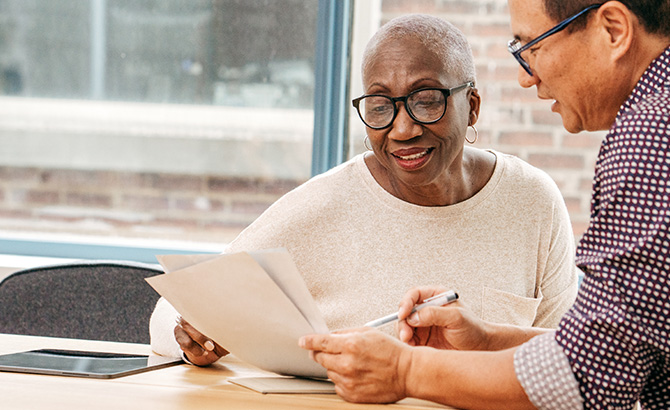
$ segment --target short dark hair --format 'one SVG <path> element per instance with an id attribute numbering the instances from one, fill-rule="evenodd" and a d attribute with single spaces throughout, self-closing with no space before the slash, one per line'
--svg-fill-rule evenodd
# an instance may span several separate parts
<path id="1" fill-rule="evenodd" d="M 637 16 L 643 26 L 649 33 L 662 35 L 670 37 L 670 0 L 617 0 L 628 8 L 631 12 Z M 580 11 L 590 5 L 603 3 L 606 1 L 596 2 L 592 0 L 543 0 L 545 11 L 549 17 L 557 22 L 561 21 Z M 585 26 L 586 19 L 580 18 L 567 28 L 576 31 Z"/>

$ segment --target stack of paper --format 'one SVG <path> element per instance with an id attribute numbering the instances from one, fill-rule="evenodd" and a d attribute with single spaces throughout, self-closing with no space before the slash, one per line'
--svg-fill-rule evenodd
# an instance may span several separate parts
<path id="1" fill-rule="evenodd" d="M 186 321 L 242 360 L 265 370 L 287 375 L 326 378 L 326 370 L 308 357 L 308 352 L 298 347 L 298 339 L 303 335 L 313 333 L 329 333 L 324 320 L 291 257 L 285 249 L 244 253 L 212 255 L 168 255 L 156 257 L 167 273 L 146 279 L 153 288 L 173 305 Z"/>

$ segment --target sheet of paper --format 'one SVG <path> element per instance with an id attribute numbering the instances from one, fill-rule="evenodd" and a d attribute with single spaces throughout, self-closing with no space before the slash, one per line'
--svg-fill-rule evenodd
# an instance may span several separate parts
<path id="1" fill-rule="evenodd" d="M 264 251 L 248 252 L 261 267 L 262 267 L 300 311 L 313 328 L 315 333 L 328 333 L 329 330 L 315 302 L 295 264 L 289 252 L 285 249 L 273 249 Z"/>
<path id="2" fill-rule="evenodd" d="M 295 394 L 335 394 L 335 386 L 331 381 L 288 377 L 243 377 L 241 378 L 232 378 L 227 381 L 253 390 L 265 394 L 272 393 Z"/>
<path id="3" fill-rule="evenodd" d="M 179 313 L 195 327 L 241 359 L 263 369 L 278 373 L 297 376 L 326 378 L 326 370 L 309 358 L 307 351 L 299 348 L 297 343 L 300 336 L 316 332 L 305 316 L 256 260 L 248 253 L 236 253 L 217 256 L 163 275 L 158 275 L 147 279 L 151 286 L 174 306 Z M 317 310 L 308 316 L 320 316 Z M 178 258 L 169 258 L 175 263 Z"/>
<path id="4" fill-rule="evenodd" d="M 210 260 L 220 256 L 220 254 L 176 254 L 172 255 L 157 255 L 156 257 L 159 263 L 164 269 L 166 273 L 168 273 Z"/>
<path id="5" fill-rule="evenodd" d="M 248 252 L 254 259 L 267 273 L 302 313 L 313 328 L 315 333 L 329 333 L 328 328 L 316 304 L 304 282 L 292 258 L 285 248 Z M 190 255 L 159 255 L 155 257 L 167 273 L 208 261 L 221 256 L 221 254 L 192 254 Z"/>

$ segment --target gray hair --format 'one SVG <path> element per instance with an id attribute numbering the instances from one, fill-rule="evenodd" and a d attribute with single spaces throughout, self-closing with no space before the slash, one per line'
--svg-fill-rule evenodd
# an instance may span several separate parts
<path id="1" fill-rule="evenodd" d="M 460 82 L 475 81 L 476 77 L 473 55 L 469 44 L 464 34 L 452 24 L 434 16 L 422 14 L 411 14 L 392 19 L 378 30 L 368 43 L 363 54 L 362 70 L 363 74 L 371 63 L 380 47 L 387 43 L 410 37 L 414 38 L 433 51 L 443 63 L 446 71 L 455 73 Z"/>

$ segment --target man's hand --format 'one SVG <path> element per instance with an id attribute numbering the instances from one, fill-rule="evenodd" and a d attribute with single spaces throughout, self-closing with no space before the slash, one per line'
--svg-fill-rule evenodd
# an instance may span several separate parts
<path id="1" fill-rule="evenodd" d="M 399 321 L 397 325 L 397 332 L 400 340 L 414 346 L 428 346 L 440 349 L 471 350 L 487 350 L 489 336 L 487 332 L 488 324 L 474 316 L 470 310 L 464 307 L 460 301 L 455 302 L 443 307 L 427 307 L 410 315 L 413 307 L 428 298 L 444 292 L 447 288 L 439 287 L 419 287 L 408 291 L 403 298 L 399 307 Z"/>
<path id="2" fill-rule="evenodd" d="M 309 335 L 300 338 L 300 347 L 310 350 L 310 356 L 328 370 L 328 377 L 336 384 L 336 393 L 347 401 L 358 402 L 391 403 L 406 397 L 405 376 L 411 360 L 411 348 L 380 332 L 369 328 L 361 328 L 330 334 Z"/>

